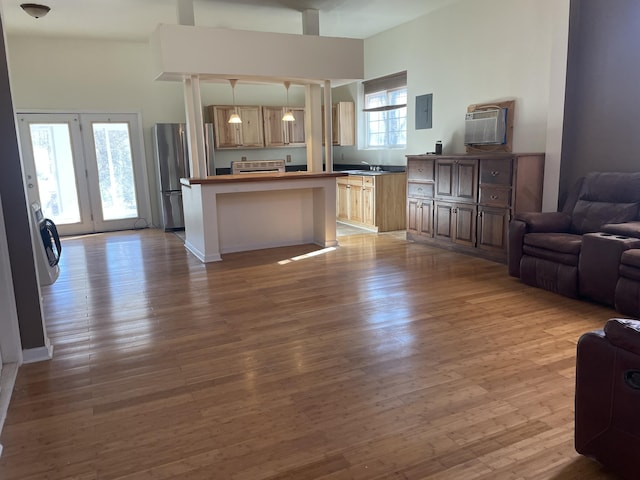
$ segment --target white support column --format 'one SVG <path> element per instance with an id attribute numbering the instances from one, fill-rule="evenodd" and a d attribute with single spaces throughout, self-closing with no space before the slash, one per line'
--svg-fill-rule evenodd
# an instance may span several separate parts
<path id="1" fill-rule="evenodd" d="M 324 131 L 325 163 L 327 172 L 333 172 L 333 163 L 332 132 L 332 106 L 331 83 L 329 80 L 325 80 L 324 85 L 324 106 L 325 104 L 324 113 Z"/>
<path id="2" fill-rule="evenodd" d="M 319 11 L 316 9 L 307 9 L 302 11 L 303 35 L 314 35 L 319 36 Z"/>
<path id="3" fill-rule="evenodd" d="M 184 89 L 186 120 L 191 178 L 205 178 L 207 175 L 205 145 L 201 95 L 200 93 L 199 76 L 194 75 L 184 78 Z"/>
<path id="4" fill-rule="evenodd" d="M 177 19 L 179 25 L 184 25 L 195 26 L 195 18 L 194 11 L 193 0 L 177 0 Z"/>
<path id="5" fill-rule="evenodd" d="M 311 172 L 323 172 L 322 151 L 322 140 L 321 89 L 319 85 L 313 84 L 307 84 L 305 87 L 305 135 L 307 155 L 307 170 Z"/>
<path id="6" fill-rule="evenodd" d="M 307 150 L 307 170 L 313 172 L 319 172 L 323 171 L 322 126 L 323 122 L 321 101 L 322 93 L 320 85 L 305 85 L 305 100 L 306 104 L 305 115 L 305 135 Z M 307 9 L 302 11 L 302 17 L 303 35 L 319 36 L 319 11 L 316 9 Z M 329 141 L 325 143 L 325 149 L 327 165 L 327 171 L 331 171 L 332 167 L 331 158 L 331 129 L 329 128 L 328 133 L 329 137 Z M 331 108 L 327 112 L 331 120 Z M 326 101 L 326 81 L 325 83 L 325 103 Z M 324 121 L 326 127 L 326 114 L 326 110 Z"/>

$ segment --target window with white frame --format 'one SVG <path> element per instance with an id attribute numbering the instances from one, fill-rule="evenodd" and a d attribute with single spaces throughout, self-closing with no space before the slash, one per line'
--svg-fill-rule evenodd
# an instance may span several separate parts
<path id="1" fill-rule="evenodd" d="M 407 102 L 406 71 L 398 73 L 370 80 L 363 82 L 364 100 L 365 138 L 364 147 L 373 149 L 380 148 L 406 148 L 407 126 Z"/>

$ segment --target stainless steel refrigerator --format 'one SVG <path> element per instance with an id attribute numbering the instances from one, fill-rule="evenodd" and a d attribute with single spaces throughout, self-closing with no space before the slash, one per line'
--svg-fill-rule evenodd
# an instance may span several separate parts
<path id="1" fill-rule="evenodd" d="M 186 124 L 156 124 L 153 128 L 154 149 L 158 174 L 163 226 L 165 231 L 179 230 L 184 229 L 184 216 L 180 178 L 186 178 L 190 176 Z"/>

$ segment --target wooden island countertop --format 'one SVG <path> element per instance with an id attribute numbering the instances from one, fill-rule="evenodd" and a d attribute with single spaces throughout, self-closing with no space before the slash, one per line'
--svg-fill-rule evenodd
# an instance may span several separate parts
<path id="1" fill-rule="evenodd" d="M 206 177 L 181 179 L 185 220 L 185 247 L 203 262 L 221 261 L 221 254 L 283 246 L 314 243 L 324 248 L 337 246 L 336 227 L 336 178 L 349 175 L 342 172 L 302 172 L 281 172 L 232 174 Z"/>
<path id="2" fill-rule="evenodd" d="M 246 182 L 276 181 L 301 180 L 331 178 L 346 176 L 349 174 L 342 172 L 315 172 L 300 171 L 296 172 L 291 172 L 281 173 L 277 172 L 232 174 L 212 176 L 204 178 L 185 178 L 181 179 L 181 183 L 186 186 L 194 185 L 225 184 L 229 183 Z"/>

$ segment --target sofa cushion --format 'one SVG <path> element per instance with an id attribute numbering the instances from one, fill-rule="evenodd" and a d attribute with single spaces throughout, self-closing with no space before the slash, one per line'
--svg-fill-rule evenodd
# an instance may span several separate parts
<path id="1" fill-rule="evenodd" d="M 580 251 L 582 240 L 582 236 L 580 235 L 565 233 L 529 233 L 524 236 L 524 244 L 531 246 L 549 250 L 555 252 L 565 253 L 574 255 L 578 255 Z"/>
<path id="2" fill-rule="evenodd" d="M 622 223 L 636 219 L 638 212 L 638 203 L 616 203 L 589 201 L 581 199 L 577 201 L 573 211 L 571 227 L 572 232 L 580 234 L 598 232 L 604 224 Z"/>
<path id="3" fill-rule="evenodd" d="M 623 252 L 621 256 L 621 260 L 620 260 L 622 264 L 631 266 L 640 269 L 640 249 L 630 249 Z"/>
<path id="4" fill-rule="evenodd" d="M 542 248 L 535 247 L 528 245 L 523 245 L 523 254 L 533 257 L 547 260 L 551 262 L 573 266 L 577 266 L 579 262 L 579 256 L 574 254 L 562 253 Z"/>
<path id="5" fill-rule="evenodd" d="M 621 264 L 618 269 L 619 273 L 619 277 L 621 277 L 636 281 L 636 282 L 640 282 L 640 269 L 633 267 L 627 265 Z M 617 280 L 619 281 L 622 279 L 620 278 Z"/>
<path id="6" fill-rule="evenodd" d="M 640 221 L 630 221 L 630 222 L 610 224 L 603 224 L 600 231 L 616 235 L 630 237 L 640 238 Z"/>
<path id="7" fill-rule="evenodd" d="M 640 320 L 624 319 L 609 319 L 604 328 L 605 334 L 611 344 L 640 355 Z"/>

